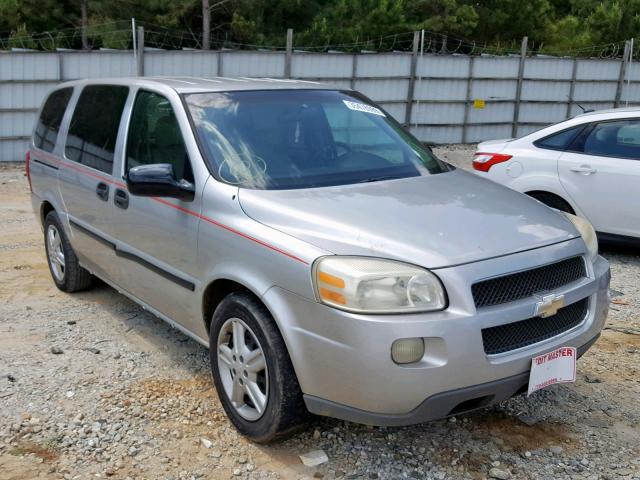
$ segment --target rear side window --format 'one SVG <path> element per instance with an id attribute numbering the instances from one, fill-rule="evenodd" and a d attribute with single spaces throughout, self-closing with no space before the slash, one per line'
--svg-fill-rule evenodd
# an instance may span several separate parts
<path id="1" fill-rule="evenodd" d="M 53 151 L 57 140 L 58 134 L 66 108 L 73 91 L 73 88 L 64 88 L 51 93 L 45 103 L 37 123 L 34 135 L 34 143 L 36 147 L 45 151 L 49 152 Z"/>
<path id="2" fill-rule="evenodd" d="M 69 159 L 110 174 L 112 173 L 114 153 L 117 136 L 122 114 L 129 90 L 127 86 L 114 86 L 97 85 L 85 87 L 78 100 L 70 125 L 65 148 L 65 155 Z"/>
<path id="3" fill-rule="evenodd" d="M 590 132 L 585 136 L 583 144 L 580 149 L 582 153 L 590 155 L 605 156 L 637 160 L 640 159 L 640 120 L 636 119 L 604 122 L 595 124 Z"/>
<path id="4" fill-rule="evenodd" d="M 568 148 L 576 137 L 584 127 L 585 125 L 583 124 L 551 135 L 537 141 L 533 144 L 539 148 L 555 150 L 564 150 Z"/>

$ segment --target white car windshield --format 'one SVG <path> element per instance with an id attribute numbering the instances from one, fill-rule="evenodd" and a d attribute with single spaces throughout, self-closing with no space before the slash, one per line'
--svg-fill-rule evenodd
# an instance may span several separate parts
<path id="1" fill-rule="evenodd" d="M 215 176 L 222 181 L 246 188 L 263 189 L 286 189 L 331 186 L 428 175 L 445 172 L 451 169 L 404 129 L 384 111 L 365 98 L 352 92 L 301 89 L 297 90 L 277 90 L 243 91 L 188 94 L 185 98 L 203 153 Z"/>

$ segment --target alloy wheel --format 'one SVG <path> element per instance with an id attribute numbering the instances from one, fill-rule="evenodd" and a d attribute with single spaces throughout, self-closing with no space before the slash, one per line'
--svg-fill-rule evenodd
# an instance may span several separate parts
<path id="1" fill-rule="evenodd" d="M 238 318 L 231 318 L 226 320 L 219 332 L 217 346 L 218 369 L 225 393 L 240 416 L 249 421 L 256 421 L 262 416 L 266 408 L 268 400 L 268 376 L 265 355 L 256 335 L 244 321 Z"/>
<path id="2" fill-rule="evenodd" d="M 47 242 L 47 250 L 49 262 L 53 274 L 56 280 L 60 282 L 64 281 L 65 271 L 65 259 L 60 232 L 58 230 L 55 225 L 48 225 L 46 236 Z"/>

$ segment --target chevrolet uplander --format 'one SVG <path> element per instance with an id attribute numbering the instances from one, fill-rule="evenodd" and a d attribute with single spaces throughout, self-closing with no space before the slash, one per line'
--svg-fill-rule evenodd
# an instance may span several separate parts
<path id="1" fill-rule="evenodd" d="M 575 361 L 598 338 L 608 312 L 609 265 L 599 254 L 594 230 L 586 220 L 549 208 L 535 200 L 442 162 L 387 113 L 358 92 L 302 81 L 237 78 L 150 78 L 75 81 L 56 86 L 41 107 L 26 160 L 34 211 L 42 225 L 49 267 L 56 286 L 67 293 L 87 289 L 94 275 L 209 348 L 213 381 L 227 416 L 239 431 L 256 442 L 269 442 L 300 426 L 309 412 L 372 425 L 407 425 L 466 412 L 556 383 L 575 381 Z"/>

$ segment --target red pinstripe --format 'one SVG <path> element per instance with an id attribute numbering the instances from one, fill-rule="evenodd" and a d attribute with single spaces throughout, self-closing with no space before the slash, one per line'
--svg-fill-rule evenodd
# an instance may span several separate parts
<path id="1" fill-rule="evenodd" d="M 197 212 L 190 210 L 158 197 L 149 197 L 154 201 L 172 208 L 188 215 L 193 216 L 213 225 L 249 240 L 269 249 L 308 266 L 308 262 L 294 255 L 254 237 L 219 222 L 209 217 L 202 215 Z M 96 173 L 89 171 L 82 165 L 60 160 L 54 156 L 38 151 L 35 156 L 43 157 L 59 167 L 62 166 L 78 172 L 98 179 L 102 181 L 116 186 L 120 188 L 127 189 L 127 185 Z"/>
<path id="2" fill-rule="evenodd" d="M 196 217 L 204 221 L 254 242 L 306 265 L 308 265 L 308 262 L 275 246 L 269 244 L 261 240 L 223 224 L 211 218 L 190 210 L 183 208 L 168 201 L 157 197 L 152 197 L 155 201 L 171 207 L 182 212 Z"/>

